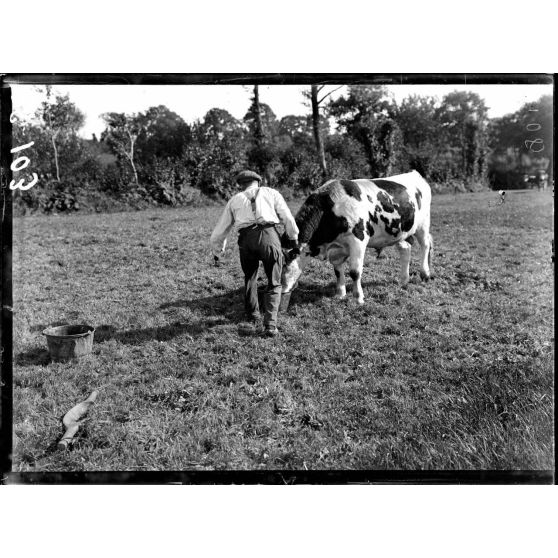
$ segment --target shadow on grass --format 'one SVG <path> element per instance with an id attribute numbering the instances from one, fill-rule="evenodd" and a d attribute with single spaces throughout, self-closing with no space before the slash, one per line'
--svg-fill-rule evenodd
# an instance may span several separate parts
<path id="1" fill-rule="evenodd" d="M 45 365 L 51 362 L 50 354 L 46 348 L 34 347 L 36 348 L 31 349 L 28 351 L 24 352 L 14 355 L 14 365 L 21 366 L 28 366 Z"/>
<path id="2" fill-rule="evenodd" d="M 198 313 L 208 316 L 222 317 L 232 322 L 244 320 L 243 291 L 243 287 L 235 290 L 220 294 L 213 295 L 196 299 L 184 299 L 162 304 L 159 308 L 163 310 L 171 308 L 188 308 L 192 311 Z"/>
<path id="3" fill-rule="evenodd" d="M 230 322 L 240 322 L 245 319 L 243 297 L 244 288 L 240 288 L 229 292 L 196 299 L 180 300 L 162 304 L 159 309 L 178 308 L 176 307 L 188 308 L 192 311 L 208 317 L 221 317 Z M 327 285 L 321 285 L 300 283 L 293 293 L 289 307 L 306 304 L 311 304 L 323 298 L 332 298 L 335 293 L 335 283 Z M 265 291 L 265 286 L 260 286 L 258 290 L 260 311 L 263 315 Z"/>
<path id="4" fill-rule="evenodd" d="M 154 340 L 161 341 L 168 341 L 176 337 L 186 335 L 192 337 L 197 337 L 218 326 L 244 321 L 244 312 L 242 295 L 243 289 L 238 289 L 227 293 L 196 299 L 175 301 L 162 304 L 159 308 L 163 310 L 171 308 L 188 308 L 203 318 L 192 322 L 184 322 L 176 321 L 164 326 L 119 331 L 113 326 L 107 323 L 96 327 L 95 342 L 101 343 L 110 340 L 114 340 L 126 344 L 140 344 Z"/>

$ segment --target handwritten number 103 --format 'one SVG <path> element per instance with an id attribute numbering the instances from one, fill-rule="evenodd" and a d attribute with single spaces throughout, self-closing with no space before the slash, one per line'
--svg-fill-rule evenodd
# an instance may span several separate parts
<path id="1" fill-rule="evenodd" d="M 20 179 L 16 184 L 14 179 L 10 183 L 10 189 L 14 190 L 18 189 L 24 191 L 28 190 L 38 182 L 38 177 L 36 173 L 32 173 L 33 179 L 30 183 L 24 185 L 24 179 Z M 25 156 L 20 156 L 12 162 L 10 167 L 13 172 L 18 172 L 26 168 L 30 164 L 30 159 Z M 35 142 L 31 142 L 11 149 L 11 153 L 17 153 L 32 146 Z"/>

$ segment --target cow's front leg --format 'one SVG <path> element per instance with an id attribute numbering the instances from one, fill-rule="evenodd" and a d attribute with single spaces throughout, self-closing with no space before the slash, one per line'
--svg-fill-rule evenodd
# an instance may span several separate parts
<path id="1" fill-rule="evenodd" d="M 343 268 L 343 264 L 334 266 L 334 270 L 337 281 L 336 284 L 336 296 L 340 299 L 344 299 L 346 296 L 346 292 L 345 277 Z"/>
<path id="2" fill-rule="evenodd" d="M 364 296 L 361 282 L 364 260 L 366 244 L 363 242 L 355 241 L 350 248 L 349 267 L 349 274 L 353 282 L 353 296 L 359 305 L 364 303 Z"/>
<path id="3" fill-rule="evenodd" d="M 409 282 L 410 277 L 409 274 L 409 268 L 411 256 L 411 246 L 406 240 L 402 240 L 395 244 L 400 256 L 400 263 L 401 267 L 400 272 L 400 283 L 402 287 L 406 287 Z"/>

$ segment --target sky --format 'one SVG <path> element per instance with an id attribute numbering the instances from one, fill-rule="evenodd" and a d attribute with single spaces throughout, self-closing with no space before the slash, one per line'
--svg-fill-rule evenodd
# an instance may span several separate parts
<path id="1" fill-rule="evenodd" d="M 124 85 L 72 85 L 53 87 L 54 91 L 61 94 L 69 94 L 71 99 L 86 116 L 86 121 L 79 134 L 88 139 L 94 132 L 98 137 L 105 127 L 100 115 L 106 112 L 121 112 L 130 113 L 141 112 L 152 106 L 164 105 L 181 116 L 188 124 L 202 118 L 209 109 L 216 107 L 225 109 L 240 120 L 249 108 L 252 87 L 236 85 L 154 85 L 146 86 Z M 477 93 L 486 101 L 489 117 L 497 117 L 516 111 L 526 102 L 537 100 L 541 95 L 553 93 L 552 85 L 527 85 L 499 84 L 495 85 L 395 85 L 387 87 L 397 102 L 412 94 L 436 96 L 440 101 L 447 93 L 456 90 L 464 90 Z M 310 86 L 282 85 L 262 86 L 260 88 L 260 101 L 269 105 L 279 119 L 289 114 L 302 115 L 311 112 L 308 103 L 301 93 Z M 38 107 L 44 96 L 35 85 L 13 85 L 13 111 L 28 119 Z M 332 98 L 343 94 L 345 87 L 333 93 Z"/>

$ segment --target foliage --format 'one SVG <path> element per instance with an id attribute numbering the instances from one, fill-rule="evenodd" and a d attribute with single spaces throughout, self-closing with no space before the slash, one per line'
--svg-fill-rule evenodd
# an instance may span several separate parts
<path id="1" fill-rule="evenodd" d="M 437 111 L 443 134 L 443 140 L 451 151 L 457 155 L 452 157 L 448 175 L 452 178 L 459 177 L 464 180 L 481 181 L 486 178 L 488 141 L 487 132 L 487 109 L 483 100 L 476 93 L 460 91 L 455 91 L 446 95 Z"/>
<path id="2" fill-rule="evenodd" d="M 161 105 L 149 108 L 141 117 L 141 128 L 138 135 L 136 148 L 137 152 L 137 157 L 144 165 L 156 158 L 179 158 L 185 147 L 191 140 L 192 136 L 190 126 L 178 115 L 165 106 Z"/>
<path id="3" fill-rule="evenodd" d="M 246 167 L 246 155 L 241 145 L 212 139 L 202 146 L 194 144 L 187 147 L 181 160 L 184 170 L 188 177 L 188 185 L 200 190 L 202 194 L 211 197 L 220 197 L 225 198 L 236 192 L 236 187 L 234 183 L 234 176 L 241 170 Z"/>
<path id="4" fill-rule="evenodd" d="M 55 95 L 54 100 L 52 98 L 52 92 L 50 86 L 46 86 L 46 99 L 41 104 L 37 112 L 36 116 L 41 120 L 43 125 L 52 133 L 59 136 L 65 136 L 75 134 L 83 125 L 85 120 L 85 116 L 69 98 L 69 95 Z"/>
<path id="5" fill-rule="evenodd" d="M 33 212 L 41 212 L 49 214 L 78 211 L 80 208 L 80 204 L 77 198 L 75 188 L 72 182 L 50 179 L 41 181 L 30 190 L 21 192 L 16 199 L 16 203 L 19 207 L 21 213 Z"/>
<path id="6" fill-rule="evenodd" d="M 367 158 L 370 176 L 380 176 L 400 171 L 398 163 L 401 152 L 401 143 L 402 133 L 395 119 L 396 115 L 396 104 L 388 97 L 387 89 L 383 86 L 349 86 L 347 95 L 330 102 L 328 106 L 328 113 L 335 118 L 340 129 L 362 144 Z"/>
<path id="7" fill-rule="evenodd" d="M 207 112 L 202 121 L 195 124 L 193 132 L 195 141 L 202 144 L 218 141 L 226 141 L 230 143 L 236 143 L 244 141 L 245 131 L 241 122 L 232 116 L 228 111 L 218 108 L 212 108 Z"/>
<path id="8" fill-rule="evenodd" d="M 329 137 L 325 148 L 328 169 L 330 178 L 344 178 L 348 176 L 354 177 L 365 178 L 369 176 L 369 169 L 367 160 L 362 145 L 352 137 L 336 134 Z"/>
<path id="9" fill-rule="evenodd" d="M 46 182 L 60 176 L 66 184 L 71 183 L 77 201 L 93 197 L 94 192 L 136 207 L 152 203 L 173 206 L 200 202 L 205 198 L 225 199 L 235 192 L 234 175 L 243 168 L 252 168 L 262 175 L 266 184 L 294 194 L 315 188 L 329 178 L 366 177 L 384 176 L 416 169 L 431 183 L 436 192 L 471 191 L 491 185 L 498 188 L 524 187 L 522 174 L 543 168 L 552 175 L 552 99 L 548 96 L 526 105 L 514 113 L 497 119 L 489 119 L 484 101 L 475 93 L 454 91 L 441 99 L 413 95 L 397 104 L 384 86 L 355 85 L 347 87 L 345 94 L 318 108 L 319 143 L 313 128 L 313 114 L 283 116 L 279 121 L 271 107 L 259 101 L 256 87 L 245 117 L 239 121 L 224 109 L 214 107 L 195 123 L 187 124 L 179 115 L 162 105 L 152 107 L 139 114 L 109 113 L 104 115 L 106 126 L 99 141 L 82 139 L 77 133 L 83 122 L 83 115 L 66 96 L 55 96 L 50 89 L 34 119 L 28 121 L 15 117 L 14 144 L 35 143 L 25 153 L 33 162 L 21 175 L 29 181 L 33 170 Z M 544 143 L 544 150 L 538 155 L 524 143 L 531 138 Z M 25 197 L 29 206 L 43 207 L 30 191 Z M 257 113 L 261 122 L 261 134 L 256 138 L 258 124 Z M 329 99 L 327 92 L 318 102 Z"/>
<path id="10" fill-rule="evenodd" d="M 190 178 L 184 168 L 175 164 L 170 158 L 160 159 L 154 160 L 148 168 L 149 174 L 145 177 L 146 187 L 146 192 L 151 199 L 160 204 L 173 206 L 182 205 L 194 205 L 200 202 L 202 196 L 200 189 L 191 187 L 188 182 Z"/>
<path id="11" fill-rule="evenodd" d="M 275 114 L 269 105 L 260 102 L 260 114 L 262 125 L 263 138 L 269 140 L 277 135 L 279 128 L 279 122 L 278 122 Z M 249 135 L 254 138 L 256 134 L 256 128 L 255 105 L 253 101 L 242 121 L 247 125 Z"/>
<path id="12" fill-rule="evenodd" d="M 69 95 L 55 95 L 54 100 L 51 86 L 45 86 L 46 98 L 36 113 L 36 117 L 46 131 L 51 141 L 56 177 L 59 182 L 65 171 L 71 163 L 79 159 L 81 143 L 77 136 L 77 131 L 84 125 L 85 115 L 69 99 Z"/>
<path id="13" fill-rule="evenodd" d="M 131 168 L 136 184 L 138 184 L 138 176 L 135 161 L 137 156 L 135 152 L 136 143 L 140 134 L 145 131 L 146 117 L 142 114 L 128 114 L 110 112 L 102 115 L 107 126 L 100 139 L 109 146 L 120 160 L 127 160 Z"/>

